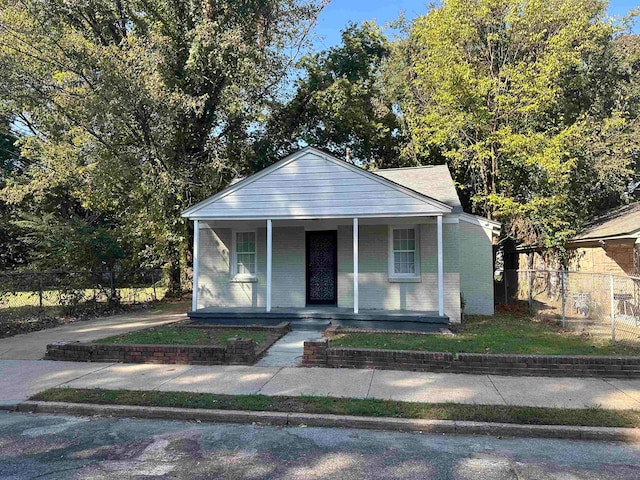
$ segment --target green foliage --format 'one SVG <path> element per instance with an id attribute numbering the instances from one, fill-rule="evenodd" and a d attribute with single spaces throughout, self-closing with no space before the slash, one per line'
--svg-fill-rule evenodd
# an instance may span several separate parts
<path id="1" fill-rule="evenodd" d="M 117 219 L 114 236 L 140 240 L 138 247 L 150 261 L 165 260 L 169 266 L 172 292 L 180 292 L 180 271 L 191 235 L 179 212 L 221 188 L 246 165 L 250 147 L 249 137 L 253 123 L 260 120 L 291 62 L 285 53 L 304 42 L 307 25 L 317 14 L 317 5 L 296 0 L 228 0 L 220 2 L 179 1 L 101 0 L 86 2 L 0 0 L 0 83 L 3 87 L 0 102 L 30 134 L 21 138 L 22 154 L 33 162 L 22 176 L 11 178 L 2 195 L 9 203 L 25 205 L 29 213 L 51 212 L 58 221 L 69 223 L 68 216 L 54 207 L 59 199 L 79 206 L 88 216 L 103 215 Z"/>
<path id="2" fill-rule="evenodd" d="M 4 178 L 18 169 L 19 151 L 15 144 L 18 138 L 13 133 L 10 128 L 8 120 L 0 118 L 0 186 L 4 182 Z"/>
<path id="3" fill-rule="evenodd" d="M 125 265 L 129 267 L 167 265 L 170 272 L 169 294 L 179 294 L 193 232 L 179 214 L 185 208 L 225 187 L 234 176 L 251 174 L 302 145 L 314 145 L 368 168 L 443 163 L 450 165 L 466 210 L 498 218 L 516 239 L 556 249 L 595 213 L 625 201 L 625 185 L 640 172 L 640 40 L 606 17 L 606 2 L 595 0 L 446 0 L 406 27 L 406 38 L 390 42 L 373 22 L 345 26 L 340 45 L 301 59 L 293 93 L 286 89 L 294 59 L 287 53 L 300 51 L 322 2 L 313 0 L 227 0 L 210 3 L 187 0 L 98 0 L 87 2 L 0 0 L 0 241 L 8 247 L 0 252 L 0 269 L 24 265 L 28 246 L 33 266 L 69 268 Z"/>
<path id="4" fill-rule="evenodd" d="M 399 148 L 403 141 L 401 127 L 393 110 L 393 102 L 385 98 L 381 77 L 383 67 L 391 52 L 389 42 L 375 23 L 365 22 L 361 25 L 350 24 L 342 31 L 342 44 L 302 59 L 298 65 L 303 75 L 297 82 L 294 98 L 274 113 L 265 129 L 265 144 L 274 145 L 278 155 L 306 144 L 316 146 L 329 152 L 340 158 L 355 160 L 366 166 L 396 166 L 399 160 Z"/>
<path id="5" fill-rule="evenodd" d="M 631 127 L 619 90 L 625 81 L 613 40 L 618 28 L 605 16 L 606 3 L 596 0 L 531 0 L 524 2 L 513 0 L 447 0 L 415 21 L 408 39 L 396 55 L 396 72 L 403 77 L 395 83 L 405 84 L 400 101 L 417 156 L 424 158 L 443 156 L 452 168 L 461 189 L 472 199 L 472 210 L 507 221 L 507 228 L 519 239 L 552 247 L 561 245 L 585 219 L 608 202 L 619 202 L 635 162 L 628 150 L 638 147 L 638 135 L 627 136 Z"/>
<path id="6" fill-rule="evenodd" d="M 24 264 L 27 258 L 27 247 L 20 237 L 23 232 L 13 223 L 19 213 L 15 207 L 6 203 L 0 197 L 0 271 L 16 268 Z M 5 180 L 8 176 L 20 174 L 21 170 L 19 150 L 16 145 L 18 139 L 11 130 L 9 118 L 0 116 L 0 189 L 4 186 Z"/>
<path id="7" fill-rule="evenodd" d="M 118 238 L 116 229 L 112 228 L 102 219 L 96 217 L 84 218 L 74 216 L 66 221 L 55 216 L 51 212 L 40 216 L 29 216 L 15 222 L 25 233 L 24 240 L 31 248 L 30 267 L 45 270 L 57 270 L 62 265 L 69 269 L 79 271 L 87 270 L 102 271 L 113 271 L 116 266 L 132 267 L 125 262 L 136 257 L 134 253 L 126 249 L 126 239 Z"/>

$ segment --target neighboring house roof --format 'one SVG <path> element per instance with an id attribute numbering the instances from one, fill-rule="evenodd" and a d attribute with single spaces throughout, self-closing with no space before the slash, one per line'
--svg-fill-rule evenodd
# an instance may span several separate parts
<path id="1" fill-rule="evenodd" d="M 311 147 L 307 147 L 257 173 L 231 185 L 219 193 L 185 210 L 182 215 L 189 218 L 212 219 L 249 219 L 274 218 L 291 219 L 343 217 L 408 216 L 438 215 L 452 212 L 453 207 L 442 200 L 351 164 Z"/>
<path id="2" fill-rule="evenodd" d="M 449 205 L 453 208 L 452 213 L 458 213 L 463 211 L 454 183 L 448 168 L 446 165 L 435 165 L 433 166 L 428 166 L 401 168 L 382 169 L 372 172 L 398 184 L 409 188 L 417 192 L 439 200 Z"/>
<path id="3" fill-rule="evenodd" d="M 588 224 L 582 232 L 571 239 L 569 243 L 574 243 L 600 240 L 629 238 L 637 238 L 640 231 L 640 202 L 636 202 L 610 211 L 598 218 Z"/>

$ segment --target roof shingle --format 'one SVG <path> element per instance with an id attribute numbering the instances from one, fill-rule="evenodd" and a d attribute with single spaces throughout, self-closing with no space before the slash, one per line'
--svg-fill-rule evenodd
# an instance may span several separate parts
<path id="1" fill-rule="evenodd" d="M 429 166 L 385 169 L 377 170 L 372 172 L 395 183 L 437 200 L 453 207 L 452 213 L 458 213 L 463 211 L 453 180 L 446 165 Z"/>
<path id="2" fill-rule="evenodd" d="M 581 241 L 593 239 L 602 239 L 610 237 L 629 235 L 640 230 L 640 202 L 636 202 L 610 211 L 600 217 L 589 223 L 583 231 L 570 240 Z"/>

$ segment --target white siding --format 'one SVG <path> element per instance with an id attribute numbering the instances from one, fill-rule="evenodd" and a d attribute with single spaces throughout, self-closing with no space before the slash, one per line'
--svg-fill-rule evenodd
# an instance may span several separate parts
<path id="1" fill-rule="evenodd" d="M 200 231 L 200 256 L 198 286 L 198 308 L 210 306 L 264 307 L 265 292 L 266 252 L 266 229 L 257 229 L 257 278 L 255 282 L 232 282 L 230 274 L 230 257 L 232 237 L 232 230 L 227 228 L 221 229 L 212 229 L 203 225 Z"/>
<path id="2" fill-rule="evenodd" d="M 285 307 L 304 308 L 306 301 L 305 280 L 306 276 L 305 263 L 305 231 L 303 227 L 275 227 L 273 231 L 273 262 L 272 285 L 272 307 Z"/>
<path id="3" fill-rule="evenodd" d="M 212 229 L 204 224 L 200 231 L 200 267 L 198 291 L 198 308 L 211 306 L 248 307 L 264 307 L 266 302 L 266 228 L 257 229 L 257 277 L 255 281 L 249 282 L 238 281 L 232 282 L 230 272 L 232 228 L 218 228 Z M 272 307 L 288 307 L 301 308 L 305 306 L 305 233 L 303 227 L 276 227 L 273 233 Z M 243 223 L 238 223 L 238 230 L 251 229 Z"/>
<path id="4" fill-rule="evenodd" d="M 438 311 L 436 229 L 436 224 L 420 225 L 421 282 L 390 282 L 388 276 L 388 226 L 384 225 L 374 226 L 370 225 L 360 226 L 359 259 L 359 287 L 360 309 Z M 458 269 L 457 224 L 444 224 L 444 271 L 445 314 L 455 323 L 460 322 L 460 283 Z M 344 226 L 338 228 L 338 306 L 353 308 L 353 289 L 352 228 Z"/>
<path id="5" fill-rule="evenodd" d="M 460 255 L 464 257 L 464 262 L 461 262 L 460 277 L 460 289 L 466 303 L 465 313 L 479 315 L 494 315 L 493 252 L 491 233 L 481 226 L 461 221 L 459 225 L 459 235 Z"/>
<path id="6" fill-rule="evenodd" d="M 420 225 L 421 282 L 390 282 L 388 278 L 388 225 L 360 225 L 359 269 L 360 309 L 438 311 L 437 289 L 436 224 Z M 200 233 L 200 245 L 199 308 L 210 306 L 264 307 L 266 288 L 266 228 L 258 228 L 257 261 L 258 266 L 257 281 L 250 283 L 230 282 L 229 261 L 232 233 L 230 228 L 209 228 L 204 223 Z M 305 307 L 305 227 L 290 227 L 274 226 L 272 306 L 300 308 Z M 458 272 L 458 224 L 444 224 L 445 314 L 454 322 L 460 322 L 460 276 Z M 352 226 L 338 226 L 338 306 L 353 308 L 353 285 Z M 246 223 L 238 221 L 238 229 L 246 228 Z"/>
<path id="7" fill-rule="evenodd" d="M 244 185 L 239 185 L 238 189 L 200 207 L 192 215 L 201 218 L 318 218 L 330 216 L 386 215 L 431 214 L 449 210 L 435 202 L 401 190 L 392 185 L 386 184 L 385 180 L 373 178 L 367 171 L 358 172 L 333 160 L 328 160 L 311 151 L 306 154 Z"/>

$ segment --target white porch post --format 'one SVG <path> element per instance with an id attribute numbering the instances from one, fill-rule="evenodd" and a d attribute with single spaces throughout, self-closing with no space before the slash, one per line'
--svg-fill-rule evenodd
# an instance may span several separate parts
<path id="1" fill-rule="evenodd" d="M 272 220 L 268 218 L 267 223 L 267 267 L 266 290 L 266 312 L 271 312 L 271 302 L 272 280 Z"/>
<path id="2" fill-rule="evenodd" d="M 195 219 L 193 226 L 194 230 L 193 249 L 193 274 L 192 311 L 196 311 L 198 304 L 198 286 L 199 264 L 199 220 Z"/>
<path id="3" fill-rule="evenodd" d="M 353 309 L 355 314 L 357 314 L 359 310 L 359 242 L 359 229 L 358 218 L 353 218 L 353 262 L 354 266 L 353 270 L 354 280 L 354 305 Z"/>
<path id="4" fill-rule="evenodd" d="M 438 309 L 440 317 L 444 315 L 444 282 L 443 259 L 443 219 L 442 215 L 437 215 L 437 257 L 438 279 Z"/>

